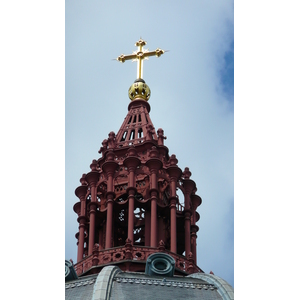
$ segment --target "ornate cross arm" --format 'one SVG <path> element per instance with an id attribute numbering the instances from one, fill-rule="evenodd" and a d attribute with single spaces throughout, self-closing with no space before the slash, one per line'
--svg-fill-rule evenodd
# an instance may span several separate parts
<path id="1" fill-rule="evenodd" d="M 126 55 L 122 54 L 116 59 L 119 61 L 123 63 L 127 60 L 136 59 L 136 55 L 134 54 L 130 55 Z"/>
<path id="2" fill-rule="evenodd" d="M 155 56 L 160 57 L 165 51 L 159 48 L 153 51 L 150 51 L 146 49 L 144 51 L 143 46 L 147 45 L 147 42 L 141 39 L 139 41 L 135 43 L 135 46 L 137 46 L 138 50 L 129 55 L 126 55 L 122 54 L 116 59 L 119 61 L 123 63 L 127 60 L 131 60 L 136 61 L 138 62 L 137 67 L 137 78 L 138 78 L 142 79 L 143 67 L 143 60 L 146 59 L 151 56 Z"/>

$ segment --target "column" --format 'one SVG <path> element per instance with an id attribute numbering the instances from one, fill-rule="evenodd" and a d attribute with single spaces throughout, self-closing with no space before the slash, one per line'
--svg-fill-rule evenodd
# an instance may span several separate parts
<path id="1" fill-rule="evenodd" d="M 186 258 L 188 255 L 191 251 L 190 232 L 190 212 L 189 210 L 185 210 L 184 214 L 185 216 L 185 252 Z"/>
<path id="2" fill-rule="evenodd" d="M 107 195 L 107 213 L 106 232 L 106 236 L 105 249 L 113 247 L 112 246 L 112 234 L 113 216 L 113 203 L 114 193 L 112 192 L 108 192 Z"/>
<path id="3" fill-rule="evenodd" d="M 170 244 L 170 251 L 176 253 L 177 253 L 177 237 L 176 206 L 177 201 L 176 192 L 176 185 L 177 181 L 181 175 L 182 171 L 181 170 L 177 165 L 178 161 L 173 153 L 169 159 L 170 167 L 167 168 L 167 171 L 170 177 L 170 196 L 169 200 L 170 204 L 170 236 L 171 239 Z"/>
<path id="4" fill-rule="evenodd" d="M 106 195 L 107 207 L 106 233 L 105 249 L 113 247 L 112 246 L 112 236 L 113 214 L 113 204 L 115 195 L 113 185 L 113 179 L 115 171 L 118 166 L 118 163 L 113 160 L 115 156 L 112 149 L 109 149 L 106 155 L 106 160 L 102 166 L 102 170 L 106 173 L 107 177 L 107 191 Z"/>
<path id="5" fill-rule="evenodd" d="M 157 247 L 157 192 L 154 190 L 152 190 L 151 193 L 151 227 L 150 232 L 151 230 L 150 242 L 150 246 L 153 247 Z"/>
<path id="6" fill-rule="evenodd" d="M 129 240 L 131 240 L 134 245 L 134 201 L 135 189 L 131 187 L 130 186 L 127 190 L 128 194 L 128 233 L 127 235 Z"/>
<path id="7" fill-rule="evenodd" d="M 89 238 L 88 251 L 88 255 L 91 255 L 92 253 L 95 242 L 95 225 L 96 211 L 98 206 L 97 199 L 96 186 L 99 179 L 99 174 L 96 170 L 97 163 L 94 159 L 91 165 L 91 167 L 92 171 L 87 174 L 85 178 L 89 185 L 90 185 L 91 193 L 91 201 L 89 205 L 90 212 L 89 213 L 90 224 L 89 227 Z"/>
<path id="8" fill-rule="evenodd" d="M 137 156 L 137 154 L 136 150 L 133 145 L 132 147 L 130 147 L 127 153 L 127 157 L 124 161 L 123 164 L 126 166 L 129 173 L 129 178 L 127 191 L 128 195 L 128 237 L 132 242 L 133 245 L 134 241 L 134 197 L 136 193 L 136 174 L 135 174 L 137 166 L 140 165 L 140 160 Z"/>
<path id="9" fill-rule="evenodd" d="M 195 264 L 197 264 L 196 245 L 197 234 L 196 236 L 197 229 L 195 227 L 195 226 L 197 227 L 196 225 L 192 225 L 191 228 L 191 251 L 193 255 L 193 259 Z"/>
<path id="10" fill-rule="evenodd" d="M 185 204 L 185 209 L 184 213 L 185 217 L 185 254 L 187 258 L 188 256 L 191 251 L 191 199 L 190 197 L 192 192 L 195 190 L 196 186 L 194 181 L 189 179 L 191 175 L 191 173 L 188 168 L 185 168 L 184 172 L 183 173 L 184 180 L 183 181 L 184 194 Z"/>
<path id="11" fill-rule="evenodd" d="M 150 233 L 151 231 L 150 240 L 150 246 L 153 247 L 157 247 L 157 200 L 158 196 L 157 183 L 157 176 L 158 170 L 162 167 L 162 163 L 160 159 L 157 157 L 159 157 L 159 153 L 155 146 L 153 146 L 152 149 L 149 154 L 150 154 L 150 158 L 146 163 L 150 171 L 150 177 L 151 179 L 150 184 L 151 206 L 151 226 Z"/>
<path id="12" fill-rule="evenodd" d="M 192 209 L 192 213 L 191 232 L 191 252 L 192 252 L 195 265 L 197 265 L 197 234 L 196 234 L 199 229 L 197 225 L 196 224 L 196 211 L 197 207 L 201 205 L 202 201 L 201 197 L 197 195 L 193 194 L 192 196 L 191 194 Z"/>
<path id="13" fill-rule="evenodd" d="M 81 205 L 81 210 L 80 215 L 77 220 L 78 220 L 79 224 L 79 239 L 78 243 L 77 262 L 78 262 L 83 259 L 84 243 L 84 235 L 86 220 L 85 211 L 85 207 L 86 203 L 85 198 L 87 191 L 87 186 L 82 185 L 82 186 L 77 187 L 75 191 L 76 196 L 80 199 Z"/>

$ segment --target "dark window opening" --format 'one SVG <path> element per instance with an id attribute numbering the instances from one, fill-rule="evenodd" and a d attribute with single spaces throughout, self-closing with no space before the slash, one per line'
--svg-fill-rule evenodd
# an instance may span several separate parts
<path id="1" fill-rule="evenodd" d="M 142 138 L 143 136 L 143 132 L 142 128 L 139 128 L 138 133 L 138 138 Z"/>
<path id="2" fill-rule="evenodd" d="M 130 116 L 130 118 L 128 122 L 128 124 L 130 124 L 132 119 L 132 116 Z"/>
<path id="3" fill-rule="evenodd" d="M 141 122 L 141 115 L 139 114 L 138 118 L 138 122 Z"/>
<path id="4" fill-rule="evenodd" d="M 121 141 L 125 141 L 127 135 L 127 131 L 125 131 L 121 139 Z"/>
<path id="5" fill-rule="evenodd" d="M 121 222 L 125 220 L 125 218 L 124 209 L 122 209 L 119 214 L 119 219 Z"/>
<path id="6" fill-rule="evenodd" d="M 136 116 L 135 114 L 133 121 L 133 123 L 136 123 Z"/>
<path id="7" fill-rule="evenodd" d="M 126 193 L 124 194 L 123 194 L 116 199 L 116 202 L 120 202 L 121 203 L 127 200 L 128 198 L 128 194 Z"/>

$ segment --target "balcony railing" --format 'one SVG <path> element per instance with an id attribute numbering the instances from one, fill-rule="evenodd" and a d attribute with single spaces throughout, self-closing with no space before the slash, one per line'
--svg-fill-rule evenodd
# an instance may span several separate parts
<path id="1" fill-rule="evenodd" d="M 93 254 L 87 256 L 83 259 L 74 265 L 77 275 L 81 275 L 87 271 L 93 266 L 104 266 L 111 263 L 116 262 L 129 261 L 127 260 L 146 262 L 148 256 L 154 253 L 161 252 L 166 253 L 170 255 L 174 258 L 176 263 L 175 266 L 178 269 L 188 274 L 198 272 L 204 272 L 196 265 L 195 265 L 192 259 L 187 257 L 176 254 L 165 249 L 160 251 L 159 248 L 150 247 L 142 246 L 136 246 L 126 245 L 124 246 L 118 247 L 102 250 L 98 250 L 94 248 Z"/>

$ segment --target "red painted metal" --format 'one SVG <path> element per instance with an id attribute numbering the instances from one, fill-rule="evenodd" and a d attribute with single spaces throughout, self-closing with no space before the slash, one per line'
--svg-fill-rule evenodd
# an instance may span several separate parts
<path id="1" fill-rule="evenodd" d="M 199 214 L 195 211 L 202 201 L 196 193 L 196 184 L 190 179 L 191 173 L 187 167 L 182 173 L 175 155 L 169 156 L 169 150 L 164 144 L 164 132 L 160 127 L 156 132 L 150 118 L 150 104 L 142 99 L 136 99 L 129 104 L 128 113 L 118 133 L 110 132 L 107 138 L 103 140 L 100 150 L 101 157 L 97 160 L 93 160 L 90 166 L 91 171 L 80 178 L 81 185 L 74 192 L 80 201 L 75 204 L 73 209 L 78 214 L 79 231 L 76 235 L 78 242 L 78 250 L 77 263 L 75 267 L 77 274 L 81 275 L 100 271 L 102 267 L 108 264 L 116 264 L 123 270 L 144 271 L 147 257 L 151 254 L 160 251 L 167 253 L 175 258 L 177 274 L 185 274 L 202 271 L 196 264 L 196 242 L 198 227 L 196 223 L 199 219 Z M 180 202 L 177 193 L 178 188 L 182 191 L 184 198 L 184 204 Z"/>
<path id="2" fill-rule="evenodd" d="M 87 256 L 82 260 L 78 262 L 74 265 L 75 270 L 78 276 L 91 274 L 95 272 L 100 272 L 101 269 L 107 265 L 116 264 L 124 271 L 138 271 L 142 269 L 144 271 L 147 258 L 150 255 L 157 252 L 162 252 L 166 253 L 170 255 L 174 258 L 176 263 L 175 265 L 176 269 L 175 274 L 179 274 L 183 275 L 198 272 L 203 272 L 203 270 L 194 264 L 191 257 L 187 257 L 176 254 L 160 246 L 158 248 L 138 246 L 126 245 L 120 247 L 116 247 L 109 249 L 101 250 L 97 249 L 98 245 L 96 243 L 96 247 L 94 246 L 92 255 Z M 92 270 L 91 267 L 99 267 Z"/>

